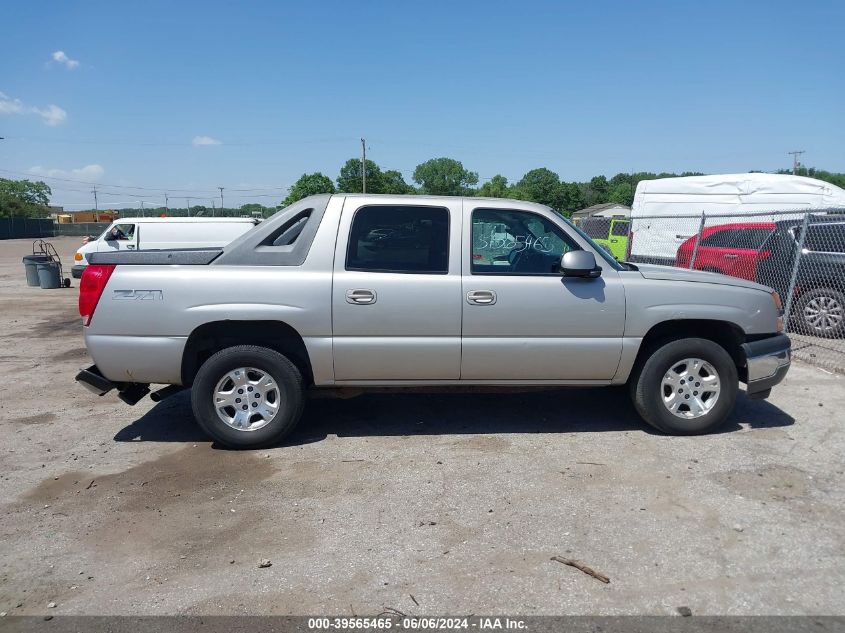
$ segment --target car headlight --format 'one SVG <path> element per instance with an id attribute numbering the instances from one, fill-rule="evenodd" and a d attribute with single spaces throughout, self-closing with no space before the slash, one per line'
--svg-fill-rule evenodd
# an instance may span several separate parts
<path id="1" fill-rule="evenodd" d="M 83 260 L 83 256 L 81 253 L 77 252 L 74 256 L 74 260 L 78 262 Z"/>

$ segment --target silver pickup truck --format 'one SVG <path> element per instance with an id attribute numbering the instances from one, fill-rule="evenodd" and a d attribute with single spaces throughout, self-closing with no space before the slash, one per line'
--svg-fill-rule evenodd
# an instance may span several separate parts
<path id="1" fill-rule="evenodd" d="M 773 289 L 740 279 L 677 268 L 620 263 L 552 209 L 533 203 L 498 199 L 422 196 L 327 195 L 305 198 L 219 249 L 93 253 L 82 279 L 79 300 L 86 345 L 96 364 L 78 373 L 77 380 L 99 396 L 117 388 L 120 398 L 132 405 L 149 393 L 151 383 L 166 385 L 150 396 L 155 401 L 189 386 L 197 423 L 214 439 L 231 447 L 257 447 L 275 443 L 291 432 L 300 417 L 308 391 L 404 387 L 428 388 L 628 385 L 636 409 L 647 422 L 669 434 L 701 434 L 718 427 L 731 412 L 742 380 L 751 398 L 765 398 L 790 368 L 790 341 L 783 333 L 781 300 Z"/>

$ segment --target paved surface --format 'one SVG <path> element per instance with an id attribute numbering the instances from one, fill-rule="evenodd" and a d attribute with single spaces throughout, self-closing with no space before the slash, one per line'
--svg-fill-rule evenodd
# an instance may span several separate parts
<path id="1" fill-rule="evenodd" d="M 73 383 L 74 372 L 87 362 L 75 306 L 77 288 L 49 291 L 25 287 L 20 259 L 30 246 L 28 241 L 0 241 L 0 469 L 0 610 L 13 614 L 376 614 L 388 606 L 409 614 L 664 614 L 686 605 L 696 614 L 845 614 L 845 489 L 843 482 L 845 378 L 798 362 L 768 402 L 741 400 L 724 433 L 698 438 L 672 438 L 652 432 L 639 421 L 622 390 L 578 390 L 508 395 L 373 395 L 347 401 L 311 401 L 300 429 L 286 446 L 257 452 L 229 452 L 209 443 L 194 424 L 184 394 L 154 406 L 148 399 L 130 408 L 111 395 L 98 399 Z M 579 559 L 612 579 L 607 586 L 575 569 L 550 560 L 555 555 Z M 56 239 L 67 266 L 78 239 Z"/>

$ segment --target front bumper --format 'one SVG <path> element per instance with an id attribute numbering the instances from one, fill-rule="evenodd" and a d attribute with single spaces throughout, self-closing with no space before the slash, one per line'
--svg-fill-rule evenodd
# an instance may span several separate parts
<path id="1" fill-rule="evenodd" d="M 71 273 L 72 277 L 77 279 L 81 278 L 82 274 L 87 266 L 85 265 L 73 265 L 71 269 Z"/>
<path id="2" fill-rule="evenodd" d="M 746 358 L 747 388 L 747 395 L 754 400 L 768 397 L 772 388 L 783 380 L 789 369 L 791 361 L 791 342 L 785 334 L 780 334 L 771 337 L 743 344 L 742 348 Z"/>

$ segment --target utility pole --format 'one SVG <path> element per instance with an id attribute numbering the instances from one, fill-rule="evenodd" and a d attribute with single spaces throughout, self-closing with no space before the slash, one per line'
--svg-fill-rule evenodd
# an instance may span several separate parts
<path id="1" fill-rule="evenodd" d="M 361 137 L 362 155 L 361 163 L 362 167 L 362 193 L 366 193 L 366 150 L 365 139 Z"/>
<path id="2" fill-rule="evenodd" d="M 793 166 L 792 171 L 793 175 L 797 174 L 797 171 L 801 164 L 799 160 L 799 156 L 806 152 L 803 150 L 796 151 L 792 151 L 787 153 L 793 156 Z"/>
<path id="3" fill-rule="evenodd" d="M 145 217 L 144 206 L 144 200 L 140 201 L 141 215 L 143 217 Z"/>
<path id="4" fill-rule="evenodd" d="M 93 188 L 92 192 L 94 197 L 95 207 L 95 211 L 98 211 L 98 205 L 97 194 L 96 185 L 94 185 Z"/>
<path id="5" fill-rule="evenodd" d="M 165 214 L 169 213 L 168 212 L 168 195 L 166 191 L 164 195 L 165 199 Z"/>
<path id="6" fill-rule="evenodd" d="M 190 206 L 191 198 L 189 197 L 186 198 L 187 202 L 187 214 L 189 218 L 190 216 L 190 210 L 191 204 Z"/>
<path id="7" fill-rule="evenodd" d="M 215 215 L 215 199 L 213 198 L 211 199 L 212 209 L 212 217 L 216 216 Z"/>
<path id="8" fill-rule="evenodd" d="M 224 215 L 224 206 L 223 191 L 224 187 L 220 186 L 217 188 L 220 190 L 221 208 L 221 215 Z"/>

